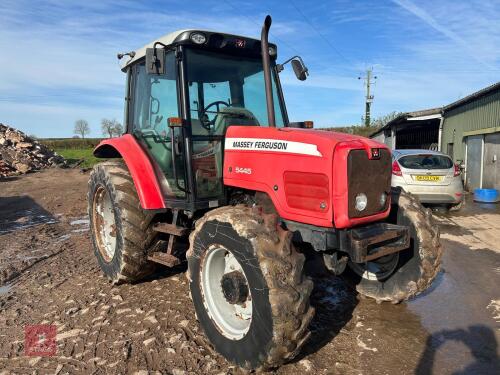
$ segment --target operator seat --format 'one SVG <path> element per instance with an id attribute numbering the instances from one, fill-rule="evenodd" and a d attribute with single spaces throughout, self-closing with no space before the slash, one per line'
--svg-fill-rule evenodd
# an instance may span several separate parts
<path id="1" fill-rule="evenodd" d="M 215 135 L 224 135 L 227 129 L 230 125 L 249 126 L 260 126 L 259 122 L 252 112 L 245 108 L 241 107 L 225 107 L 220 110 L 215 123 Z"/>

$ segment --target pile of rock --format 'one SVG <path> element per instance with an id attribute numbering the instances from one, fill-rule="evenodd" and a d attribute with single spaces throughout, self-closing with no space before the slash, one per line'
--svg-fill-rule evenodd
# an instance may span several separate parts
<path id="1" fill-rule="evenodd" d="M 64 166 L 65 162 L 64 158 L 54 152 L 22 132 L 0 123 L 0 176 L 3 177 L 26 173 L 32 171 L 54 166 Z"/>

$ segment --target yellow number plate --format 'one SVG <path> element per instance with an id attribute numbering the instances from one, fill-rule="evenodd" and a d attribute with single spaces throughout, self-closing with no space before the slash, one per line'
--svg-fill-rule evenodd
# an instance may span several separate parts
<path id="1" fill-rule="evenodd" d="M 416 181 L 427 181 L 438 182 L 442 180 L 442 176 L 423 175 L 418 175 L 414 176 Z"/>

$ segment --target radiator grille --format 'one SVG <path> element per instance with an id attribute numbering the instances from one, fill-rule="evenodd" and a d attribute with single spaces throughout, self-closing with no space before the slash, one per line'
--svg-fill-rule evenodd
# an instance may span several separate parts
<path id="1" fill-rule="evenodd" d="M 349 207 L 348 211 L 349 217 L 354 218 L 373 215 L 383 211 L 387 208 L 390 195 L 391 175 L 392 173 L 390 152 L 385 149 L 380 149 L 380 158 L 370 160 L 365 150 L 353 150 L 349 152 L 347 169 L 348 173 L 348 193 Z M 355 209 L 355 198 L 360 193 L 364 193 L 367 197 L 367 208 L 361 212 Z M 386 193 L 388 197 L 385 205 L 381 207 L 380 198 L 383 193 Z"/>

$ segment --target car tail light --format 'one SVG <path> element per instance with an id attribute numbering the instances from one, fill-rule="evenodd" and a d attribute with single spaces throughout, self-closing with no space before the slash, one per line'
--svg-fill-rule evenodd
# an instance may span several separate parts
<path id="1" fill-rule="evenodd" d="M 460 167 L 456 164 L 454 164 L 454 177 L 456 177 L 460 175 L 461 174 Z"/>
<path id="2" fill-rule="evenodd" d="M 402 176 L 402 172 L 400 168 L 399 163 L 395 160 L 392 165 L 392 174 L 398 176 Z"/>

